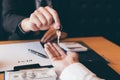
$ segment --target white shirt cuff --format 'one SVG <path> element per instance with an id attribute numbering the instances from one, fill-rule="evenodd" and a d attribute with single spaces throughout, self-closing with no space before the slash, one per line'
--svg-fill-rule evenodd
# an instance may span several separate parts
<path id="1" fill-rule="evenodd" d="M 96 76 L 96 75 L 86 68 L 83 64 L 79 63 L 75 63 L 68 66 L 68 67 L 64 69 L 60 76 L 60 80 L 103 80 L 99 78 Z"/>

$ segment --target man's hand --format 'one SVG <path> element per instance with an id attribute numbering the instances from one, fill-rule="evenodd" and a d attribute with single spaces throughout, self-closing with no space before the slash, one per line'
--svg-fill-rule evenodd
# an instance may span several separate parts
<path id="1" fill-rule="evenodd" d="M 60 22 L 58 14 L 55 10 L 50 7 L 46 6 L 48 7 L 41 7 L 34 11 L 30 16 L 30 18 L 28 18 L 24 19 L 21 23 L 21 27 L 23 30 L 23 31 L 27 32 L 31 31 L 46 30 L 47 30 L 51 27 L 49 26 L 53 26 L 55 29 L 59 29 L 60 27 Z"/>
<path id="2" fill-rule="evenodd" d="M 43 46 L 45 47 L 45 51 L 46 51 L 54 67 L 57 73 L 60 74 L 63 70 L 65 68 L 71 64 L 78 62 L 79 62 L 77 53 L 73 52 L 69 52 L 65 53 L 56 43 L 47 43 Z"/>
<path id="3" fill-rule="evenodd" d="M 46 43 L 44 42 L 49 42 L 57 38 L 56 31 L 56 29 L 52 27 L 44 34 L 45 35 L 41 38 L 41 42 Z M 67 33 L 63 32 L 62 33 L 60 38 L 62 39 L 66 37 L 67 37 Z"/>

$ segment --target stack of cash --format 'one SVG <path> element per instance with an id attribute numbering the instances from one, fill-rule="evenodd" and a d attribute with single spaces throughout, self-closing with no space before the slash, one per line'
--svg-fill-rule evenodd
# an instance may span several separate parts
<path id="1" fill-rule="evenodd" d="M 54 68 L 42 68 L 40 69 L 31 69 L 27 70 L 13 71 L 5 72 L 5 80 L 56 80 L 57 76 L 54 70 L 52 69 Z"/>

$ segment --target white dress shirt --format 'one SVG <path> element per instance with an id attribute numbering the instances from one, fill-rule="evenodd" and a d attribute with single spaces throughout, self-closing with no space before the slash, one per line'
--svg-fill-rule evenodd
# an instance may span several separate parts
<path id="1" fill-rule="evenodd" d="M 98 77 L 84 66 L 83 64 L 79 63 L 75 63 L 68 66 L 68 67 L 64 69 L 60 76 L 60 80 L 104 80 L 106 79 L 102 79 Z"/>

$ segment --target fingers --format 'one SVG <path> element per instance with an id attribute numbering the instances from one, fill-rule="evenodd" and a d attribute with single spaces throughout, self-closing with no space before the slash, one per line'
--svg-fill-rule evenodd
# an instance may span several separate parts
<path id="1" fill-rule="evenodd" d="M 54 39 L 56 39 L 57 35 L 56 37 L 56 30 L 53 28 L 52 28 L 48 30 L 44 35 L 41 40 L 41 42 L 46 43 L 44 42 L 48 42 Z"/>
<path id="2" fill-rule="evenodd" d="M 30 18 L 26 18 L 22 20 L 21 23 L 21 27 L 24 32 L 28 32 L 32 30 L 32 31 L 36 31 L 40 29 L 36 27 L 38 26 L 34 23 L 32 22 L 30 22 Z M 34 15 L 33 17 L 35 17 Z M 36 22 L 37 22 L 37 21 L 36 20 Z"/>
<path id="3" fill-rule="evenodd" d="M 60 29 L 60 22 L 58 14 L 55 10 L 50 7 L 46 6 L 48 7 L 45 7 L 50 13 L 52 15 L 53 19 L 54 20 L 56 25 L 55 24 L 55 29 Z"/>
<path id="4" fill-rule="evenodd" d="M 56 43 L 47 43 L 44 45 L 45 46 L 45 50 L 50 58 L 51 58 L 51 60 L 59 60 L 59 59 L 65 59 L 68 60 L 68 62 L 72 64 L 72 63 L 79 62 L 79 57 L 78 57 L 78 54 L 76 52 L 67 52 L 67 55 Z M 69 60 L 68 59 L 69 59 Z"/>
<path id="5" fill-rule="evenodd" d="M 41 42 L 46 43 L 44 42 L 49 42 L 56 39 L 57 37 L 56 33 L 56 29 L 54 29 L 51 25 L 51 27 L 44 35 L 41 39 Z M 61 38 L 62 39 L 66 37 L 67 37 L 67 33 L 63 32 L 62 31 L 60 39 Z"/>
<path id="6" fill-rule="evenodd" d="M 48 45 L 54 53 L 55 56 L 60 56 L 59 52 L 57 50 L 54 45 L 50 44 L 52 43 L 47 43 Z"/>
<path id="7" fill-rule="evenodd" d="M 46 48 L 44 48 L 48 55 L 50 59 L 54 58 L 55 57 L 54 54 L 53 50 L 51 50 L 51 48 L 46 44 L 43 46 Z"/>
<path id="8" fill-rule="evenodd" d="M 29 22 L 31 23 L 29 24 L 33 24 L 37 26 L 30 25 L 30 26 L 33 32 L 34 31 L 37 31 L 33 29 L 35 28 L 32 27 L 37 27 L 39 31 L 40 30 L 45 30 L 49 29 L 48 23 L 46 17 L 42 14 L 40 10 L 42 8 L 35 10 L 34 13 L 31 14 Z"/>
<path id="9" fill-rule="evenodd" d="M 42 26 L 46 26 L 48 24 L 47 21 L 46 17 L 44 16 L 42 12 L 41 13 L 39 9 L 34 12 L 35 14 L 36 17 L 37 15 L 38 21 L 42 23 Z M 41 9 L 41 8 L 40 7 L 40 9 Z M 44 14 L 45 14 L 45 13 L 44 12 Z"/>
<path id="10" fill-rule="evenodd" d="M 32 23 L 29 23 L 29 26 L 30 30 L 34 31 L 38 31 L 39 29 L 36 24 Z"/>
<path id="11" fill-rule="evenodd" d="M 55 43 L 53 43 L 53 45 L 59 53 L 61 56 L 65 57 L 66 55 L 66 53 Z"/>
<path id="12" fill-rule="evenodd" d="M 48 54 L 50 58 L 57 57 L 65 57 L 66 55 L 64 51 L 56 44 L 55 43 L 51 44 L 52 43 L 46 43 L 45 46 L 45 50 Z"/>
<path id="13" fill-rule="evenodd" d="M 41 7 L 39 8 L 32 13 L 29 20 L 30 23 L 30 27 L 33 27 L 31 29 L 32 31 L 41 30 L 47 30 L 51 27 L 48 27 L 53 24 L 54 24 L 54 28 L 57 29 L 61 28 L 60 27 L 60 22 L 59 17 L 56 11 L 53 9 L 49 7 Z M 37 26 L 34 26 L 35 24 Z M 32 25 L 33 23 L 34 25 Z"/>
<path id="14" fill-rule="evenodd" d="M 49 29 L 42 38 L 41 41 L 41 42 L 46 43 L 44 42 L 49 42 L 53 40 L 57 39 L 56 30 L 54 31 L 50 31 L 49 33 Z M 63 32 L 62 33 L 62 34 L 60 38 L 62 39 L 67 37 L 67 33 Z"/>
<path id="15" fill-rule="evenodd" d="M 52 24 L 52 18 L 53 20 L 51 13 L 50 15 L 49 10 L 48 12 L 45 8 L 41 7 L 37 10 L 43 14 L 47 21 L 48 26 L 49 25 Z"/>
<path id="16" fill-rule="evenodd" d="M 56 39 L 56 35 L 54 34 L 50 35 L 48 37 L 44 38 L 41 39 L 42 44 L 43 43 L 50 42 L 55 39 Z"/>
<path id="17" fill-rule="evenodd" d="M 79 57 L 77 53 L 75 52 L 69 52 L 71 51 L 67 52 L 67 54 L 70 58 L 71 57 L 72 60 L 76 62 L 79 62 Z"/>
<path id="18" fill-rule="evenodd" d="M 44 48 L 48 55 L 51 60 L 55 60 L 59 58 L 59 54 L 55 48 L 53 47 L 51 43 L 48 43 L 43 46 L 46 48 Z"/>

